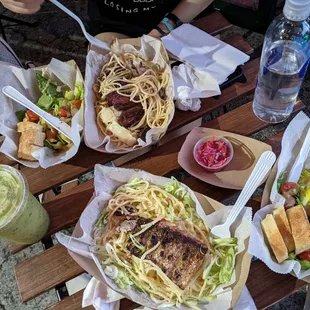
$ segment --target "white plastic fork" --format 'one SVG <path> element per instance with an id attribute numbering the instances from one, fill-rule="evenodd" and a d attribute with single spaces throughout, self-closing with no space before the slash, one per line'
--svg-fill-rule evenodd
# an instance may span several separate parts
<path id="1" fill-rule="evenodd" d="M 262 154 L 254 168 L 242 191 L 237 200 L 234 206 L 231 210 L 226 220 L 223 224 L 216 226 L 212 228 L 211 233 L 216 236 L 222 238 L 231 238 L 230 228 L 231 224 L 235 221 L 237 217 L 257 188 L 262 182 L 272 167 L 276 160 L 276 157 L 274 153 L 270 151 L 267 151 Z"/>
<path id="2" fill-rule="evenodd" d="M 85 37 L 91 44 L 103 49 L 107 50 L 111 50 L 110 49 L 109 45 L 104 42 L 99 40 L 91 35 L 87 32 L 83 23 L 80 18 L 67 8 L 59 2 L 56 0 L 50 0 L 51 4 L 52 3 L 69 15 L 71 17 L 76 20 L 79 24 Z"/>
<path id="3" fill-rule="evenodd" d="M 71 127 L 63 121 L 62 121 L 58 118 L 41 109 L 22 94 L 17 90 L 14 88 L 10 86 L 5 86 L 2 90 L 3 94 L 12 99 L 33 112 L 42 118 L 54 128 L 61 132 L 64 135 L 69 139 L 74 142 L 71 131 Z"/>

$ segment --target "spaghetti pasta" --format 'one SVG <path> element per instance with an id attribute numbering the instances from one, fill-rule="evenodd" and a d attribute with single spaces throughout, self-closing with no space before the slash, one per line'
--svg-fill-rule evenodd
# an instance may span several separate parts
<path id="1" fill-rule="evenodd" d="M 132 53 L 115 54 L 111 52 L 106 62 L 102 67 L 100 74 L 93 87 L 97 100 L 95 104 L 97 125 L 104 136 L 109 136 L 111 142 L 117 147 L 129 147 L 137 144 L 137 138 L 145 139 L 145 132 L 154 128 L 166 129 L 169 124 L 170 117 L 174 110 L 171 86 L 171 75 L 158 65 L 143 59 L 139 56 Z"/>
<path id="2" fill-rule="evenodd" d="M 237 240 L 233 238 L 226 239 L 212 238 L 209 229 L 201 218 L 197 214 L 194 203 L 189 193 L 174 179 L 164 186 L 159 186 L 142 179 L 135 179 L 119 187 L 107 204 L 97 222 L 94 229 L 94 239 L 97 245 L 93 250 L 100 259 L 103 266 L 111 270 L 116 267 L 118 271 L 116 276 L 113 272 L 113 279 L 120 288 L 125 290 L 132 287 L 148 294 L 152 300 L 160 306 L 176 306 L 185 305 L 193 309 L 198 309 L 198 303 L 207 303 L 216 298 L 215 290 L 221 285 L 230 281 L 234 269 L 237 246 Z M 197 262 L 197 257 L 201 257 L 201 264 L 196 264 L 197 268 L 193 268 L 185 262 L 185 274 L 189 270 L 193 271 L 190 276 L 182 274 L 176 265 L 180 264 L 180 258 L 176 258 L 175 265 L 171 262 L 164 267 L 154 260 L 157 254 L 163 260 L 168 257 L 181 257 L 170 251 L 173 240 L 172 236 L 177 234 L 181 236 L 180 240 L 191 240 L 193 244 L 198 245 L 198 252 L 194 255 L 185 242 L 181 261 L 186 261 L 191 254 L 189 261 L 191 266 Z M 179 280 L 184 276 L 189 280 L 184 287 Z M 164 238 L 160 240 L 159 235 L 160 228 L 164 226 Z M 179 242 L 174 251 L 182 251 Z M 152 231 L 149 240 L 146 234 Z"/>

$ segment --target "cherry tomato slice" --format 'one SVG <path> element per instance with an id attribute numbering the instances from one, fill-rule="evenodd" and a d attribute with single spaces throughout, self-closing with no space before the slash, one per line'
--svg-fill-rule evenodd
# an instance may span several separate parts
<path id="1" fill-rule="evenodd" d="M 297 255 L 300 259 L 302 259 L 310 261 L 310 250 L 303 252 Z"/>
<path id="2" fill-rule="evenodd" d="M 282 184 L 281 188 L 281 192 L 284 193 L 289 192 L 291 190 L 295 188 L 297 188 L 297 184 L 293 182 L 286 182 Z"/>
<path id="3" fill-rule="evenodd" d="M 46 139 L 49 140 L 56 140 L 57 136 L 57 132 L 58 133 L 56 129 L 52 128 L 48 128 L 46 131 Z"/>
<path id="4" fill-rule="evenodd" d="M 67 108 L 63 107 L 60 108 L 58 113 L 60 117 L 62 117 L 67 118 L 71 116 Z"/>
<path id="5" fill-rule="evenodd" d="M 39 116 L 30 110 L 27 110 L 26 115 L 27 113 L 27 117 L 30 122 L 38 122 L 39 120 Z"/>
<path id="6" fill-rule="evenodd" d="M 78 99 L 74 101 L 72 105 L 72 107 L 77 108 L 75 109 L 80 109 L 82 102 L 83 101 Z"/>

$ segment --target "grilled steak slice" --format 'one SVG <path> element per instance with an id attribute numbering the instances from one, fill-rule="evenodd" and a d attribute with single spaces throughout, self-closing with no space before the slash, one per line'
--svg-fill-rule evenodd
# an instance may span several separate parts
<path id="1" fill-rule="evenodd" d="M 107 95 L 107 103 L 109 107 L 114 106 L 115 109 L 121 111 L 131 108 L 137 105 L 137 103 L 132 102 L 129 97 L 119 95 L 115 90 Z"/>
<path id="2" fill-rule="evenodd" d="M 131 127 L 135 125 L 142 119 L 144 115 L 144 111 L 142 106 L 140 105 L 136 105 L 136 106 L 129 109 L 123 111 L 119 119 L 119 124 L 124 127 L 127 128 Z"/>
<path id="3" fill-rule="evenodd" d="M 162 220 L 143 233 L 137 236 L 136 240 L 148 250 L 155 246 L 160 241 L 161 243 L 157 249 L 146 256 L 146 259 L 150 260 L 155 264 L 162 269 L 169 279 L 182 289 L 185 289 L 193 277 L 198 271 L 202 265 L 204 257 L 208 250 L 207 246 L 199 240 L 189 236 L 183 231 L 179 230 L 177 226 L 165 220 Z M 143 253 L 132 244 L 129 247 L 132 254 L 136 256 L 141 257 Z"/>

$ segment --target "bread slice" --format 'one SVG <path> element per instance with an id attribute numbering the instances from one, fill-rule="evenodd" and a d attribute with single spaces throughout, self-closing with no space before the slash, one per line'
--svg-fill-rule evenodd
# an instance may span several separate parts
<path id="1" fill-rule="evenodd" d="M 295 245 L 295 253 L 298 254 L 310 249 L 310 225 L 303 206 L 299 205 L 291 208 L 286 211 L 286 212 L 291 229 Z"/>
<path id="2" fill-rule="evenodd" d="M 37 159 L 32 156 L 32 153 L 41 148 L 40 146 L 37 146 L 26 143 L 21 143 L 19 146 L 18 154 L 18 158 L 30 161 L 37 161 Z"/>
<path id="3" fill-rule="evenodd" d="M 278 262 L 280 263 L 287 259 L 288 257 L 288 251 L 284 241 L 282 237 L 275 221 L 275 220 L 271 214 L 268 214 L 264 220 L 261 223 L 262 228 L 270 246 Z"/>
<path id="4" fill-rule="evenodd" d="M 25 122 L 19 122 L 17 125 L 17 131 L 19 132 L 23 132 L 27 130 L 32 129 L 36 130 L 40 132 L 43 132 L 43 127 L 37 123 L 24 121 Z"/>
<path id="5" fill-rule="evenodd" d="M 277 225 L 278 228 L 284 241 L 289 253 L 295 250 L 295 245 L 290 226 L 288 220 L 285 210 L 283 206 L 280 207 L 273 211 L 273 216 Z"/>
<path id="6" fill-rule="evenodd" d="M 26 143 L 34 145 L 43 147 L 44 145 L 45 135 L 46 134 L 35 129 L 28 129 L 30 130 L 23 131 L 20 138 L 20 144 L 24 144 Z"/>

